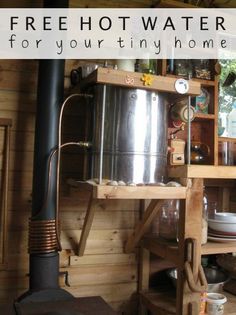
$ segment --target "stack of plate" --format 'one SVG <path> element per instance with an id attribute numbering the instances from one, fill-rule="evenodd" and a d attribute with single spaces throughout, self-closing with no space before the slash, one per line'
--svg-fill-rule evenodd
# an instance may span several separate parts
<path id="1" fill-rule="evenodd" d="M 214 219 L 208 219 L 208 239 L 212 241 L 223 242 L 236 242 L 236 213 L 222 212 L 216 212 L 215 215 Z"/>

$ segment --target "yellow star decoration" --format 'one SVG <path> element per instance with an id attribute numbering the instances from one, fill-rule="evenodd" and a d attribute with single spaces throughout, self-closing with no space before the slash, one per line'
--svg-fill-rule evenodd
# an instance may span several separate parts
<path id="1" fill-rule="evenodd" d="M 150 74 L 145 74 L 147 73 L 143 74 L 142 79 L 141 77 L 141 81 L 143 81 L 143 83 L 146 87 L 147 86 L 152 84 L 154 79 L 152 75 Z"/>

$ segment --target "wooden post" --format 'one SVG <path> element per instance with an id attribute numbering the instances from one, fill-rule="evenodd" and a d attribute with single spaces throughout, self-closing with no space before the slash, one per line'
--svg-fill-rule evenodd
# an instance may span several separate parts
<path id="1" fill-rule="evenodd" d="M 149 287 L 149 283 L 150 265 L 150 252 L 144 248 L 142 246 L 140 249 L 140 255 L 139 273 L 138 292 L 148 291 Z M 145 306 L 139 300 L 139 315 L 147 315 L 147 310 Z"/>
<path id="2" fill-rule="evenodd" d="M 196 240 L 195 253 L 195 260 L 193 266 L 193 276 L 195 280 L 198 278 L 199 267 L 201 263 L 201 237 L 202 215 L 203 189 L 203 179 L 192 179 L 192 187 L 188 191 L 186 201 L 181 201 L 181 205 L 179 221 L 179 231 L 178 235 L 179 239 L 179 262 L 178 269 L 177 292 L 177 314 L 188 315 L 189 313 L 190 303 L 196 305 L 192 309 L 192 315 L 198 315 L 199 311 L 199 307 L 195 307 L 199 305 L 200 297 L 200 293 L 191 292 L 191 291 L 186 283 L 186 278 L 184 272 L 184 264 L 186 260 L 186 255 L 185 240 L 189 238 Z"/>
<path id="3" fill-rule="evenodd" d="M 141 242 L 141 246 L 139 252 L 138 278 L 139 280 L 138 283 L 138 290 L 139 294 L 144 291 L 148 291 L 149 287 L 150 266 L 150 251 L 144 248 L 143 244 Z M 144 215 L 145 211 L 145 207 L 146 208 L 150 205 L 150 200 L 140 200 L 140 218 L 142 219 Z M 147 315 L 148 311 L 141 301 L 140 294 L 139 296 L 139 315 Z"/>

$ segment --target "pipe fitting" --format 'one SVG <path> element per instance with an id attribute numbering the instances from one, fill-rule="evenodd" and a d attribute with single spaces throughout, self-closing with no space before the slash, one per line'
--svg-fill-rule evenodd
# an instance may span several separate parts
<path id="1" fill-rule="evenodd" d="M 85 148 L 89 148 L 92 147 L 92 143 L 90 142 L 86 142 L 80 141 L 76 143 L 78 144 L 77 145 Z"/>

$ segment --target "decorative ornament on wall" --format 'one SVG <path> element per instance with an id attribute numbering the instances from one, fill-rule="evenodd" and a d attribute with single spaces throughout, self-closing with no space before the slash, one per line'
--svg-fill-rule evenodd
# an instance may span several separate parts
<path id="1" fill-rule="evenodd" d="M 141 78 L 141 81 L 143 81 L 143 85 L 146 86 L 151 86 L 153 82 L 154 78 L 151 74 L 148 74 L 144 73 Z"/>

